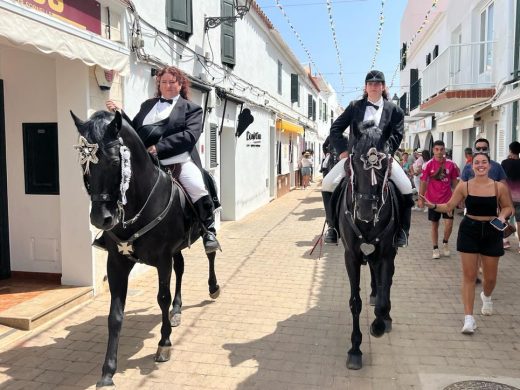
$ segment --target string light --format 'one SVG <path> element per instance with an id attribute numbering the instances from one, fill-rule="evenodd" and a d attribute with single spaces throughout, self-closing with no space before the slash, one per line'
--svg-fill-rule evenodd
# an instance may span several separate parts
<path id="1" fill-rule="evenodd" d="M 292 31 L 296 37 L 300 45 L 303 49 L 307 56 L 310 62 L 316 71 L 316 72 L 320 74 L 319 70 L 315 64 L 309 51 L 304 44 L 299 33 L 296 30 L 292 24 L 282 5 L 279 0 L 275 0 L 277 6 L 289 25 Z"/>
<path id="2" fill-rule="evenodd" d="M 430 13 L 437 7 L 438 0 L 433 0 L 431 6 L 428 10 L 420 26 L 412 37 L 407 45 L 405 50 L 402 55 L 391 80 L 390 88 L 392 88 L 396 76 L 400 68 L 402 62 L 408 55 L 408 53 L 415 40 L 421 33 L 424 29 L 426 25 L 429 21 Z"/>
<path id="3" fill-rule="evenodd" d="M 381 0 L 381 8 L 379 18 L 379 27 L 376 40 L 375 49 L 370 69 L 374 69 L 375 63 L 380 50 L 381 45 L 381 41 L 384 23 L 385 19 L 384 18 L 384 10 L 385 0 Z"/>
<path id="4" fill-rule="evenodd" d="M 336 56 L 339 68 L 339 72 L 342 89 L 344 89 L 345 88 L 344 83 L 343 69 L 337 37 L 334 21 L 332 12 L 332 8 L 331 1 L 327 0 L 327 8 L 329 16 L 329 20 L 333 38 L 334 44 L 336 51 Z"/>

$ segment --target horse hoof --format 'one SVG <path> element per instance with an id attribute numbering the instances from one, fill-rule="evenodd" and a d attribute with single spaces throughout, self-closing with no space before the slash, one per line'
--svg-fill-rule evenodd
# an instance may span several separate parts
<path id="1" fill-rule="evenodd" d="M 165 347 L 158 346 L 158 348 L 155 357 L 155 361 L 158 362 L 165 362 L 169 360 L 170 360 L 171 352 L 171 347 L 169 346 L 163 346 Z"/>
<path id="2" fill-rule="evenodd" d="M 115 387 L 115 385 L 112 379 L 113 378 L 102 378 L 101 380 L 96 383 L 96 388 L 105 387 L 111 387 L 109 386 Z"/>
<path id="3" fill-rule="evenodd" d="M 180 326 L 181 322 L 181 313 L 175 313 L 171 312 L 170 315 L 170 319 L 171 325 L 172 327 L 176 327 Z"/>
<path id="4" fill-rule="evenodd" d="M 219 297 L 220 293 L 220 288 L 217 284 L 215 292 L 214 290 L 212 293 L 210 289 L 210 298 L 215 299 L 217 299 Z"/>
<path id="5" fill-rule="evenodd" d="M 378 338 L 383 336 L 385 332 L 385 323 L 384 321 L 380 321 L 380 322 L 375 321 L 371 324 L 370 329 L 370 334 L 373 336 Z"/>
<path id="6" fill-rule="evenodd" d="M 362 356 L 360 355 L 356 355 L 348 354 L 347 360 L 346 364 L 348 369 L 354 370 L 358 370 L 362 368 Z"/>
<path id="7" fill-rule="evenodd" d="M 369 299 L 369 305 L 371 306 L 375 306 L 376 304 L 376 296 L 370 296 Z"/>
<path id="8" fill-rule="evenodd" d="M 385 333 L 390 333 L 392 330 L 392 320 L 384 320 L 385 328 Z"/>

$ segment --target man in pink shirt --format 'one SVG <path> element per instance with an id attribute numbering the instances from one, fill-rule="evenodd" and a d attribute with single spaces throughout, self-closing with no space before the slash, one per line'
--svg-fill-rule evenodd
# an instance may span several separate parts
<path id="1" fill-rule="evenodd" d="M 424 165 L 421 176 L 421 181 L 419 194 L 423 196 L 430 202 L 436 204 L 444 203 L 448 202 L 452 194 L 452 189 L 458 184 L 459 171 L 455 163 L 445 157 L 445 143 L 439 140 L 434 142 L 433 147 L 433 151 L 434 157 Z M 432 223 L 432 228 L 431 232 L 433 247 L 432 259 L 440 259 L 440 253 L 438 243 L 438 235 L 439 221 L 442 214 L 444 221 L 443 256 L 450 256 L 448 241 L 451 235 L 453 226 L 453 214 L 441 213 L 429 208 L 428 213 L 428 218 Z M 418 202 L 420 208 L 424 207 L 424 202 L 420 195 Z"/>

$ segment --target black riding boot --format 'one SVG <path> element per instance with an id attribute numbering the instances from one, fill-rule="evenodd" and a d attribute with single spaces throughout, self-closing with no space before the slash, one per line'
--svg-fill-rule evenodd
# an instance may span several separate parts
<path id="1" fill-rule="evenodd" d="M 325 211 L 326 216 L 327 228 L 324 237 L 324 242 L 326 243 L 337 244 L 338 242 L 337 232 L 334 228 L 333 219 L 332 207 L 331 202 L 332 193 L 327 191 L 322 191 L 322 194 Z"/>
<path id="2" fill-rule="evenodd" d="M 209 195 L 208 195 L 201 198 L 194 203 L 195 208 L 203 225 L 206 228 L 202 235 L 204 245 L 206 253 L 212 253 L 221 248 L 216 238 L 216 233 L 214 217 L 213 210 L 213 203 Z"/>
<path id="3" fill-rule="evenodd" d="M 101 250 L 107 251 L 105 238 L 104 234 L 106 233 L 102 232 L 102 234 L 95 238 L 91 245 Z"/>
<path id="4" fill-rule="evenodd" d="M 411 194 L 402 195 L 403 200 L 400 206 L 400 227 L 397 238 L 396 243 L 397 247 L 407 247 L 408 243 L 409 232 L 411 223 L 411 209 L 414 204 L 413 195 Z"/>

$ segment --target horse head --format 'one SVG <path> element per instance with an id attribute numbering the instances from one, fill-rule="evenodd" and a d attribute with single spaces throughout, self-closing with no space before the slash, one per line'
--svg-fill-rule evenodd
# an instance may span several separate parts
<path id="1" fill-rule="evenodd" d="M 350 158 L 350 177 L 352 189 L 353 203 L 353 213 L 355 218 L 363 222 L 377 222 L 379 209 L 381 204 L 383 193 L 383 187 L 387 179 L 388 167 L 390 163 L 387 152 L 387 138 L 379 127 L 376 126 L 374 121 L 370 120 L 362 123 L 360 126 L 356 123 L 352 124 L 351 141 L 353 146 Z"/>
<path id="2" fill-rule="evenodd" d="M 85 187 L 91 198 L 92 205 L 90 215 L 91 223 L 96 227 L 103 230 L 110 230 L 120 222 L 119 207 L 126 202 L 125 194 L 130 178 L 130 154 L 128 149 L 124 146 L 120 133 L 123 126 L 128 126 L 119 112 L 111 113 L 104 111 L 97 111 L 86 121 L 81 121 L 71 110 L 71 114 L 80 135 L 79 144 L 75 146 L 79 153 L 79 158 L 83 171 Z"/>

